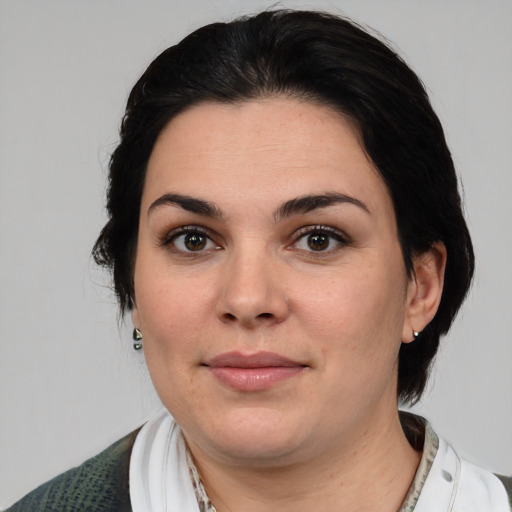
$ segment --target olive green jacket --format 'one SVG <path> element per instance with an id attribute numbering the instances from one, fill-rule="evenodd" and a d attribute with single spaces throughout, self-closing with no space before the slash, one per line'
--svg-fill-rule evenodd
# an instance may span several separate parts
<path id="1" fill-rule="evenodd" d="M 129 492 L 129 467 L 131 451 L 138 431 L 135 431 L 117 442 L 96 456 L 88 460 L 81 465 L 62 474 L 37 488 L 9 508 L 6 512 L 131 512 Z"/>

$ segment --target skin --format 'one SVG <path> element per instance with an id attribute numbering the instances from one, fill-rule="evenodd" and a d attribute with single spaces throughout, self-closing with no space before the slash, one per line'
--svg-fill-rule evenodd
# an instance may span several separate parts
<path id="1" fill-rule="evenodd" d="M 413 341 L 413 330 L 421 330 L 433 318 L 441 296 L 446 252 L 440 243 L 415 260 L 415 279 L 407 277 L 398 240 L 394 209 L 385 185 L 363 149 L 357 132 L 350 122 L 323 106 L 280 97 L 231 105 L 208 103 L 195 106 L 174 118 L 160 134 L 149 161 L 142 201 L 134 277 L 135 289 L 134 325 L 142 330 L 147 366 L 160 399 L 181 426 L 208 493 L 218 510 L 398 510 L 421 458 L 407 443 L 397 415 L 397 362 L 400 343 Z M 221 354 L 257 355 L 263 351 L 285 357 L 295 363 L 297 372 L 262 389 L 235 388 L 213 373 L 209 362 Z M 331 204 L 283 210 L 283 205 L 293 199 L 327 194 L 349 197 L 348 201 L 323 201 Z M 207 216 L 194 205 L 182 203 L 183 195 L 215 205 Z"/>

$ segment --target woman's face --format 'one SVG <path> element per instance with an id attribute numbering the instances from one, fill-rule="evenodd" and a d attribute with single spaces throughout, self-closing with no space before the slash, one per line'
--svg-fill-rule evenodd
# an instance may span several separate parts
<path id="1" fill-rule="evenodd" d="M 134 324 L 142 330 L 145 356 L 151 377 L 162 401 L 181 426 L 191 447 L 219 460 L 265 465 L 306 459 L 348 444 L 396 412 L 398 350 L 402 340 L 410 341 L 412 333 L 408 311 L 413 285 L 405 273 L 392 202 L 378 173 L 365 154 L 351 124 L 325 107 L 290 99 L 276 98 L 230 105 L 208 103 L 195 106 L 173 119 L 160 135 L 149 161 L 142 201 L 135 269 L 135 295 Z"/>

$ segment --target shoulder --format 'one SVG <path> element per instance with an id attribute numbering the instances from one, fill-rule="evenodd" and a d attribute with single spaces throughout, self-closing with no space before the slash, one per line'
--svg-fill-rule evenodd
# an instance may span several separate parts
<path id="1" fill-rule="evenodd" d="M 443 439 L 437 436 L 430 425 L 426 420 L 419 418 L 423 422 L 424 432 L 423 455 L 413 484 L 417 490 L 401 510 L 420 512 L 444 511 L 459 512 L 512 512 L 512 478 L 498 475 L 462 459 L 455 451 L 452 446 Z"/>
<path id="2" fill-rule="evenodd" d="M 508 477 L 502 475 L 496 474 L 494 475 L 500 480 L 503 485 L 508 496 L 510 506 L 512 512 L 512 476 Z"/>
<path id="3" fill-rule="evenodd" d="M 491 512 L 512 512 L 512 478 L 497 475 L 488 470 L 475 465 L 461 459 L 460 464 L 460 478 L 454 496 L 455 500 L 454 512 L 476 511 L 485 510 Z"/>
<path id="4" fill-rule="evenodd" d="M 458 489 L 456 490 L 454 512 L 460 511 L 481 510 L 501 512 L 512 512 L 512 478 L 494 474 L 490 471 L 463 460 L 461 460 L 460 469 L 460 479 Z"/>
<path id="5" fill-rule="evenodd" d="M 9 508 L 6 512 L 47 512 L 59 510 L 93 512 L 106 512 L 110 511 L 123 512 L 131 512 L 128 483 L 130 456 L 138 430 L 118 441 L 96 456 L 86 461 L 81 465 L 69 470 L 37 488 Z"/>

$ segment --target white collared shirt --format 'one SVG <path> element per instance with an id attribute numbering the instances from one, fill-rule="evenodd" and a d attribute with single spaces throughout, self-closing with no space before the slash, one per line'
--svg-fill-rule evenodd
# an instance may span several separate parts
<path id="1" fill-rule="evenodd" d="M 407 416 L 417 422 L 421 421 L 424 425 L 424 437 L 422 458 L 418 467 L 415 477 L 405 500 L 399 512 L 512 512 L 511 499 L 502 481 L 491 472 L 461 459 L 447 442 L 439 438 L 425 419 L 405 413 L 400 413 L 406 435 L 408 434 L 406 425 L 403 420 Z"/>
<path id="2" fill-rule="evenodd" d="M 422 450 L 422 457 L 412 484 L 403 503 L 398 512 L 512 512 L 511 498 L 500 478 L 489 471 L 462 460 L 448 443 L 438 437 L 425 419 L 402 411 L 400 417 L 404 431 L 412 446 Z M 137 435 L 130 462 L 130 496 L 134 512 L 215 512 L 215 508 L 208 497 L 182 435 L 181 430 L 167 411 L 163 410 L 149 421 Z"/>

